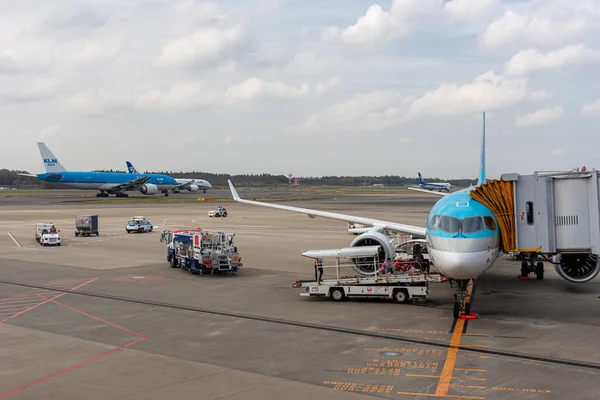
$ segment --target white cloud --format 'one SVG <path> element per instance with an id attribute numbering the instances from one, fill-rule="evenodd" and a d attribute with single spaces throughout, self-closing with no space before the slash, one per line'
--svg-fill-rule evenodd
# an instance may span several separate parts
<path id="1" fill-rule="evenodd" d="M 364 93 L 358 93 L 347 100 L 333 105 L 320 112 L 308 117 L 301 125 L 290 127 L 291 132 L 305 133 L 334 132 L 362 130 L 371 131 L 384 129 L 400 121 L 407 103 L 400 93 L 393 91 L 373 91 Z"/>
<path id="2" fill-rule="evenodd" d="M 557 68 L 567 64 L 587 61 L 592 60 L 600 60 L 600 52 L 595 50 L 590 49 L 582 44 L 569 46 L 553 51 L 546 53 L 542 53 L 535 49 L 522 50 L 512 56 L 510 60 L 505 64 L 504 70 L 506 75 L 525 75 L 538 70 Z"/>
<path id="3" fill-rule="evenodd" d="M 180 82 L 175 84 L 170 88 L 166 90 L 160 90 L 156 89 L 147 91 L 142 93 L 137 96 L 134 102 L 135 107 L 140 108 L 184 109 L 189 109 L 214 104 L 219 101 L 219 94 L 213 90 L 205 90 L 199 82 Z"/>
<path id="4" fill-rule="evenodd" d="M 423 115 L 453 115 L 473 113 L 490 110 L 506 108 L 522 101 L 527 98 L 527 79 L 509 79 L 490 71 L 475 78 L 472 82 L 460 85 L 454 84 L 447 84 L 439 86 L 436 90 L 428 92 L 413 102 L 410 107 L 408 116 L 411 118 Z"/>
<path id="5" fill-rule="evenodd" d="M 543 125 L 548 123 L 554 121 L 558 120 L 562 118 L 564 113 L 563 107 L 559 106 L 555 106 L 557 107 L 540 109 L 517 117 L 515 121 L 515 126 L 520 127 L 524 127 L 538 125 Z"/>
<path id="6" fill-rule="evenodd" d="M 69 110 L 77 112 L 89 117 L 100 117 L 104 116 L 107 109 L 119 107 L 130 107 L 132 100 L 132 95 L 129 88 L 125 88 L 105 87 L 105 88 L 80 91 L 69 97 L 66 101 L 66 105 Z"/>
<path id="7" fill-rule="evenodd" d="M 524 10 L 509 9 L 498 19 L 489 24 L 482 37 L 483 44 L 490 47 L 496 47 L 509 44 L 516 44 L 521 45 L 526 44 L 542 46 L 555 46 L 566 41 L 584 39 L 588 33 L 598 28 L 598 19 L 600 15 L 600 4 L 592 0 L 544 0 L 527 3 Z"/>
<path id="8" fill-rule="evenodd" d="M 548 91 L 542 90 L 532 92 L 529 96 L 530 101 L 540 101 L 549 99 L 555 97 L 554 93 L 552 93 Z"/>
<path id="9" fill-rule="evenodd" d="M 585 115 L 589 115 L 600 114 L 600 98 L 590 103 L 584 105 L 581 109 L 581 113 Z"/>
<path id="10" fill-rule="evenodd" d="M 218 59 L 229 49 L 239 42 L 242 38 L 242 29 L 240 24 L 230 28 L 222 29 L 214 27 L 209 27 L 198 30 L 191 35 L 180 38 L 165 45 L 158 62 L 163 65 L 180 67 L 185 66 L 202 65 Z"/>
<path id="11" fill-rule="evenodd" d="M 460 23 L 477 19 L 487 14 L 499 4 L 500 0 L 453 0 L 449 1 L 435 0 L 393 0 L 388 12 L 377 4 L 371 5 L 363 16 L 359 17 L 356 23 L 345 28 L 334 26 L 327 28 L 322 37 L 324 41 L 340 40 L 347 43 L 358 44 L 379 41 L 384 41 L 403 36 L 416 31 L 425 31 L 432 30 L 441 25 L 446 25 L 453 22 Z"/>
<path id="12" fill-rule="evenodd" d="M 258 99 L 293 99 L 308 96 L 311 91 L 309 83 L 300 84 L 299 86 L 292 86 L 280 81 L 274 82 L 267 82 L 258 78 L 254 77 L 248 79 L 241 83 L 230 87 L 225 91 L 225 96 L 232 101 L 244 101 Z"/>
<path id="13" fill-rule="evenodd" d="M 188 109 L 206 106 L 232 106 L 241 102 L 277 100 L 293 100 L 315 95 L 320 95 L 334 87 L 340 80 L 339 76 L 312 86 L 308 83 L 303 83 L 297 86 L 287 84 L 280 81 L 267 81 L 253 76 L 238 84 L 232 85 L 223 91 L 212 88 L 204 88 L 199 81 L 190 81 L 180 82 L 165 90 L 159 89 L 154 89 L 142 92 L 135 98 L 134 105 L 139 108 Z"/>
<path id="14" fill-rule="evenodd" d="M 44 127 L 41 129 L 39 134 L 42 139 L 46 139 L 55 136 L 62 131 L 62 126 L 59 124 L 52 124 L 54 125 L 49 125 Z"/>

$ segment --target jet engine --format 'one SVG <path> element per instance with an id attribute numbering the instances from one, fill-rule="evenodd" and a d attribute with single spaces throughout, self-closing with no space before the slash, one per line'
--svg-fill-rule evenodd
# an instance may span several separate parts
<path id="1" fill-rule="evenodd" d="M 190 192 L 197 192 L 199 189 L 198 185 L 192 184 L 187 187 L 187 190 Z"/>
<path id="2" fill-rule="evenodd" d="M 382 228 L 375 227 L 368 231 L 359 235 L 351 242 L 350 247 L 367 246 L 380 246 L 379 255 L 379 261 L 385 261 L 386 259 L 393 260 L 395 255 L 395 250 L 392 242 L 385 233 Z M 352 259 L 353 267 L 356 271 L 364 275 L 373 275 L 377 272 L 378 266 L 375 266 L 374 260 L 371 256 L 364 258 L 358 258 Z"/>
<path id="3" fill-rule="evenodd" d="M 156 185 L 152 184 L 143 184 L 140 188 L 139 190 L 142 194 L 147 195 L 153 195 L 159 192 L 158 188 Z"/>
<path id="4" fill-rule="evenodd" d="M 557 256 L 558 260 L 554 267 L 557 273 L 564 279 L 570 282 L 577 283 L 585 283 L 595 278 L 600 271 L 600 263 L 598 260 L 598 256 L 594 254 L 561 254 Z"/>

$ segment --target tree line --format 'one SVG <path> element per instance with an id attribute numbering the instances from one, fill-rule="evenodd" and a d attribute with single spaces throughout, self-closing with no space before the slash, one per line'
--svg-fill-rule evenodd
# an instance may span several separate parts
<path id="1" fill-rule="evenodd" d="M 141 174 L 155 173 L 168 175 L 177 178 L 199 178 L 207 180 L 214 186 L 226 186 L 229 178 L 238 186 L 269 186 L 290 184 L 290 180 L 287 176 L 268 174 L 240 174 L 236 175 L 211 173 L 198 171 L 188 172 L 156 171 L 146 171 Z M 299 184 L 313 186 L 369 186 L 374 185 L 397 186 L 414 185 L 418 184 L 418 178 L 391 175 L 389 176 L 339 176 L 305 177 L 299 178 Z M 41 181 L 36 178 L 18 175 L 20 173 L 29 173 L 25 171 L 20 171 L 4 169 L 0 169 L 0 186 L 7 187 L 27 187 L 56 188 L 56 185 Z M 464 187 L 474 183 L 475 179 L 452 179 L 445 180 L 455 186 L 460 186 Z M 114 172 L 125 173 L 125 171 L 115 170 L 98 170 L 94 172 Z M 440 180 L 436 178 L 424 178 L 428 181 L 435 182 Z"/>

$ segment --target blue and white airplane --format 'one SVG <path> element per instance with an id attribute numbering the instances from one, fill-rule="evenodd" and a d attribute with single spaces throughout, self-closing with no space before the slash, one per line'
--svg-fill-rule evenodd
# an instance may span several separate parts
<path id="1" fill-rule="evenodd" d="M 443 191 L 449 192 L 452 186 L 450 183 L 444 182 L 438 182 L 434 183 L 430 182 L 426 182 L 423 178 L 420 172 L 418 172 L 419 183 L 419 187 L 425 189 Z"/>
<path id="2" fill-rule="evenodd" d="M 180 190 L 186 190 L 190 192 L 196 192 L 202 189 L 205 194 L 207 189 L 211 189 L 212 185 L 206 180 L 200 179 L 188 179 L 174 178 L 180 185 L 179 187 L 172 189 L 172 193 L 179 193 Z M 138 172 L 135 168 L 130 161 L 126 161 L 128 172 L 134 174 L 138 174 Z"/>
<path id="3" fill-rule="evenodd" d="M 111 194 L 115 194 L 118 197 L 128 197 L 127 191 L 132 191 L 136 190 L 146 195 L 153 195 L 161 192 L 168 196 L 168 191 L 181 185 L 173 178 L 165 175 L 157 174 L 140 174 L 105 172 L 75 172 L 67 171 L 44 143 L 37 142 L 46 169 L 46 173 L 34 175 L 30 174 L 20 174 L 26 176 L 32 176 L 44 181 L 62 185 L 67 187 L 85 190 L 99 190 L 97 197 L 107 197 Z"/>
<path id="4" fill-rule="evenodd" d="M 457 294 L 455 297 L 454 314 L 457 318 L 462 309 L 467 292 L 468 283 L 484 274 L 494 263 L 501 251 L 500 244 L 500 234 L 496 218 L 488 207 L 470 197 L 470 192 L 474 186 L 452 193 L 445 193 L 434 191 L 427 192 L 441 197 L 431 210 L 425 227 L 409 225 L 355 216 L 241 199 L 230 180 L 230 187 L 234 201 L 259 206 L 268 207 L 306 214 L 311 218 L 322 217 L 371 226 L 372 229 L 360 235 L 352 242 L 351 246 L 369 245 L 381 245 L 380 257 L 393 258 L 395 251 L 384 231 L 408 234 L 418 237 L 424 238 L 430 258 L 437 269 L 457 283 Z M 483 125 L 478 186 L 486 182 L 485 175 L 485 112 Z M 466 314 L 470 314 L 470 309 L 464 309 Z"/>

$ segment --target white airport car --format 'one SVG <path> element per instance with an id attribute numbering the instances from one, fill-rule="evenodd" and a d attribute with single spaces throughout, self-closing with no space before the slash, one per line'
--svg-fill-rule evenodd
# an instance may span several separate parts
<path id="1" fill-rule="evenodd" d="M 141 216 L 137 216 L 132 219 L 128 221 L 126 228 L 127 233 L 137 232 L 141 233 L 148 232 L 152 232 L 153 228 L 152 223 L 148 221 L 145 217 Z"/>

